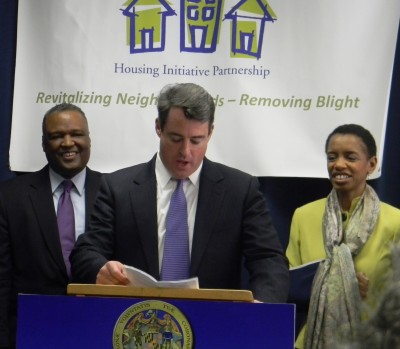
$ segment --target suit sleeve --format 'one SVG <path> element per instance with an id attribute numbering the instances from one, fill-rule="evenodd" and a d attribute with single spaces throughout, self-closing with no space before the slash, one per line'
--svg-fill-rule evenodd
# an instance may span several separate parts
<path id="1" fill-rule="evenodd" d="M 243 232 L 243 244 L 245 260 L 245 265 L 250 275 L 250 286 L 255 298 L 263 302 L 276 303 L 283 303 L 287 301 L 289 286 L 289 277 L 288 264 L 269 213 L 264 196 L 259 190 L 259 183 L 257 179 L 253 177 L 250 183 L 246 199 L 244 205 Z"/>
<path id="2" fill-rule="evenodd" d="M 72 282 L 79 283 L 95 283 L 97 274 L 103 265 L 108 261 L 113 259 L 114 255 L 114 232 L 115 212 L 113 202 L 113 197 L 105 174 L 101 179 L 98 195 L 90 218 L 87 231 L 80 235 L 70 256 L 72 278 Z"/>

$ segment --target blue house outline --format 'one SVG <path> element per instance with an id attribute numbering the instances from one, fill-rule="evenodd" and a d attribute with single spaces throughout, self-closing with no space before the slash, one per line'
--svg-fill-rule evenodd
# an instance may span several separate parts
<path id="1" fill-rule="evenodd" d="M 190 52 L 211 53 L 216 51 L 220 25 L 223 0 L 181 0 L 180 5 L 181 10 L 180 21 L 181 34 L 180 45 L 180 51 Z M 208 6 L 209 13 L 213 13 L 212 18 L 208 18 L 209 16 L 206 11 L 197 11 L 197 10 L 203 2 Z M 213 31 L 211 35 L 211 40 L 207 40 L 207 36 L 210 36 L 209 31 Z M 190 15 L 192 13 L 200 15 L 196 18 Z M 203 20 L 206 15 L 209 24 Z M 201 37 L 200 41 L 196 39 L 196 35 Z"/>
<path id="2" fill-rule="evenodd" d="M 130 38 L 129 42 L 131 54 L 137 53 L 150 52 L 164 51 L 166 39 L 166 20 L 167 16 L 177 15 L 171 7 L 165 0 L 156 0 L 151 5 L 149 0 L 132 0 L 126 8 L 121 10 L 124 16 L 129 17 L 129 30 Z M 136 7 L 140 6 L 142 7 L 155 8 L 155 3 L 159 3 L 161 10 L 157 13 L 160 17 L 152 19 L 149 24 L 140 28 L 138 23 L 141 15 L 145 14 L 145 11 L 136 11 Z M 155 45 L 155 35 L 154 35 L 156 28 L 160 28 L 160 35 L 161 39 L 159 45 Z"/>
<path id="3" fill-rule="evenodd" d="M 262 46 L 265 28 L 265 23 L 269 21 L 274 23 L 274 19 L 268 10 L 266 5 L 260 0 L 240 0 L 230 11 L 225 14 L 224 20 L 228 19 L 232 21 L 231 44 L 231 52 L 234 54 L 242 54 L 255 57 L 258 59 L 261 57 Z M 255 36 L 254 31 L 248 32 L 240 31 L 238 24 L 240 18 L 245 18 L 260 22 L 260 27 L 257 46 L 257 50 L 253 52 L 252 48 Z M 239 14 L 239 11 L 246 12 L 242 7 L 249 1 L 255 1 L 261 11 L 262 16 L 257 16 L 256 14 L 247 12 L 247 15 Z M 237 38 L 237 33 L 239 30 L 239 41 Z"/>

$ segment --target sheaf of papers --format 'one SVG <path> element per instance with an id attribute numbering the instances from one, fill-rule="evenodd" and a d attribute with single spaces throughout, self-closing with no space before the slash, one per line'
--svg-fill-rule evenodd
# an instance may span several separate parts
<path id="1" fill-rule="evenodd" d="M 152 288 L 156 287 L 161 288 L 174 288 L 195 289 L 199 289 L 198 277 L 181 280 L 173 281 L 159 281 L 150 275 L 139 269 L 129 266 L 125 265 L 125 269 L 127 274 L 128 279 L 130 280 L 130 284 L 127 286 L 142 288 Z"/>

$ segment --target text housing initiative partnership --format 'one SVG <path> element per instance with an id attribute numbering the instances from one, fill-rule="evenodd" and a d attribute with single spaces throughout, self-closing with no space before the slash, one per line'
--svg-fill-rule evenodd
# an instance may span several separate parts
<path id="1" fill-rule="evenodd" d="M 216 76 L 239 75 L 259 76 L 265 79 L 270 73 L 270 69 L 265 69 L 261 66 L 257 67 L 253 65 L 249 67 L 222 67 L 215 65 L 210 68 L 203 69 L 198 67 L 186 67 L 185 65 L 181 66 L 175 65 L 172 67 L 165 64 L 160 67 L 156 66 L 146 66 L 146 64 L 139 66 L 130 66 L 123 63 L 114 63 L 114 73 L 127 74 L 150 75 L 156 78 L 162 75 L 189 76 L 202 77 Z"/>

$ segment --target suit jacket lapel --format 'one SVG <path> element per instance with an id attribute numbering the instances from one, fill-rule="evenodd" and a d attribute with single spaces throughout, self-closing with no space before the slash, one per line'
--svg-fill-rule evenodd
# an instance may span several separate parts
<path id="1" fill-rule="evenodd" d="M 130 191 L 130 197 L 132 210 L 132 214 L 135 218 L 144 253 L 145 254 L 148 267 L 148 271 L 154 278 L 159 278 L 158 244 L 157 196 L 157 186 L 155 172 L 155 156 L 149 163 L 145 164 L 142 171 L 138 173 L 133 180 L 132 187 Z"/>
<path id="2" fill-rule="evenodd" d="M 191 256 L 191 275 L 196 275 L 203 255 L 204 253 L 220 210 L 225 190 L 223 183 L 223 177 L 221 173 L 217 171 L 209 160 L 204 159 L 203 166 L 201 173 L 199 192 L 192 247 Z"/>
<path id="3" fill-rule="evenodd" d="M 32 181 L 29 195 L 31 199 L 31 204 L 36 215 L 39 226 L 40 232 L 42 235 L 50 255 L 54 258 L 54 260 L 60 267 L 67 274 L 63 259 L 59 236 L 56 216 L 49 177 L 48 166 L 46 166 L 41 170 L 39 171 Z"/>

